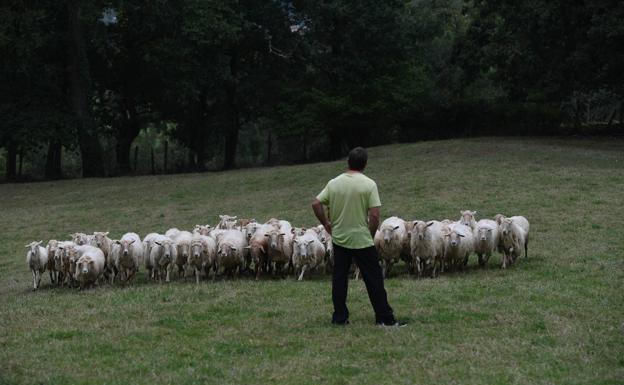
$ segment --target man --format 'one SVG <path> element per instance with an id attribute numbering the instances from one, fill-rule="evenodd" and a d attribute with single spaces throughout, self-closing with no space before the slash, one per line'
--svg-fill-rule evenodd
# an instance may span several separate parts
<path id="1" fill-rule="evenodd" d="M 378 255 L 373 242 L 374 235 L 379 223 L 381 204 L 376 183 L 362 173 L 367 164 L 367 151 L 361 147 L 357 147 L 350 151 L 348 158 L 348 171 L 331 180 L 311 204 L 316 216 L 327 231 L 331 234 L 334 247 L 334 266 L 332 284 L 332 297 L 334 308 L 332 323 L 343 325 L 348 324 L 349 311 L 346 305 L 349 272 L 352 261 L 357 265 L 363 278 L 372 305 L 375 312 L 377 324 L 387 326 L 404 326 L 396 321 L 392 309 L 388 303 L 381 268 L 378 261 Z M 330 222 L 325 213 L 324 206 L 328 206 Z"/>

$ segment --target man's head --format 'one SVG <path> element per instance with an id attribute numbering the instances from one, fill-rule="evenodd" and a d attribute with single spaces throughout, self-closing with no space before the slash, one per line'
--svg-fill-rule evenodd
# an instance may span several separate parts
<path id="1" fill-rule="evenodd" d="M 350 170 L 363 171 L 367 164 L 367 158 L 368 158 L 366 149 L 362 147 L 357 147 L 352 149 L 349 153 L 348 158 L 348 166 Z"/>

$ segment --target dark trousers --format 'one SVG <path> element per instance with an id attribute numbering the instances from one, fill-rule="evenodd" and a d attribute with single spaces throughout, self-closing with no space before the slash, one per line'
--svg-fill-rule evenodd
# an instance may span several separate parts
<path id="1" fill-rule="evenodd" d="M 332 284 L 332 297 L 334 308 L 334 312 L 332 318 L 333 322 L 340 323 L 345 322 L 349 318 L 349 313 L 346 302 L 348 288 L 349 272 L 352 261 L 356 264 L 365 283 L 369 298 L 376 315 L 376 322 L 393 323 L 395 322 L 393 311 L 387 300 L 387 295 L 384 286 L 382 271 L 378 261 L 378 253 L 374 246 L 362 249 L 348 249 L 334 244 L 334 264 Z"/>

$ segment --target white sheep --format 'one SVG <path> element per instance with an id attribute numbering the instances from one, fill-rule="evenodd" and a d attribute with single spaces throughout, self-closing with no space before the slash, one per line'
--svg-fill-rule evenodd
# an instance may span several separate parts
<path id="1" fill-rule="evenodd" d="M 442 230 L 445 236 L 445 261 L 449 266 L 460 267 L 462 268 L 467 265 L 469 256 L 474 250 L 474 238 L 472 230 L 467 226 L 457 223 L 453 223 L 452 225 L 446 226 Z"/>
<path id="2" fill-rule="evenodd" d="M 212 229 L 212 226 L 208 225 L 195 225 L 194 230 L 193 228 L 193 233 L 196 233 L 202 235 L 209 235 Z"/>
<path id="3" fill-rule="evenodd" d="M 105 266 L 105 259 L 104 254 L 101 249 L 90 245 L 79 245 L 75 247 L 80 256 L 76 263 L 76 270 L 75 274 L 81 290 L 93 286 L 102 275 L 103 275 Z"/>
<path id="4" fill-rule="evenodd" d="M 492 254 L 497 248 L 499 244 L 499 235 L 498 226 L 495 221 L 488 219 L 481 219 L 476 224 L 474 231 L 475 243 L 474 248 L 477 255 L 479 265 L 482 266 L 487 262 Z"/>
<path id="5" fill-rule="evenodd" d="M 325 255 L 325 248 L 317 236 L 315 231 L 311 230 L 312 231 L 307 231 L 302 235 L 295 237 L 293 241 L 293 249 L 292 262 L 295 274 L 299 273 L 298 281 L 302 281 L 306 269 L 315 269 L 322 264 L 323 264 Z"/>
<path id="6" fill-rule="evenodd" d="M 522 248 L 524 248 L 525 254 L 525 258 L 528 257 L 529 224 L 529 222 L 525 217 L 519 216 L 513 216 L 513 217 L 501 219 L 501 222 L 499 226 L 500 242 L 503 248 L 503 255 L 502 268 L 506 268 L 509 264 L 513 263 L 518 256 L 522 254 Z"/>
<path id="7" fill-rule="evenodd" d="M 216 228 L 221 229 L 229 230 L 233 229 L 236 225 L 237 221 L 237 216 L 223 215 L 219 215 L 220 221 L 216 227 Z"/>
<path id="8" fill-rule="evenodd" d="M 383 267 L 383 273 L 384 277 L 387 277 L 393 264 L 397 262 L 403 252 L 407 236 L 405 224 L 403 219 L 394 216 L 384 220 L 377 231 L 374 238 L 374 244 L 378 251 Z"/>
<path id="9" fill-rule="evenodd" d="M 225 273 L 231 275 L 235 274 L 238 275 L 244 267 L 245 259 L 244 254 L 247 244 L 245 235 L 241 231 L 232 229 L 234 230 L 228 230 L 220 236 L 217 246 L 217 269 L 223 267 Z"/>
<path id="10" fill-rule="evenodd" d="M 190 250 L 193 236 L 191 232 L 185 231 L 180 231 L 175 237 L 171 238 L 176 244 L 178 249 L 176 260 L 174 262 L 178 269 L 178 278 L 185 276 L 185 268 L 188 262 L 188 258 L 190 254 Z"/>
<path id="11" fill-rule="evenodd" d="M 77 245 L 90 245 L 93 237 L 84 233 L 73 233 L 69 235 L 72 237 L 72 242 L 76 244 Z"/>
<path id="12" fill-rule="evenodd" d="M 458 223 L 462 224 L 469 227 L 474 231 L 476 229 L 477 223 L 475 216 L 477 213 L 477 211 L 465 210 L 461 210 L 460 213 L 460 218 L 458 221 Z"/>
<path id="13" fill-rule="evenodd" d="M 180 230 L 177 228 L 170 228 L 165 232 L 165 236 L 170 238 L 173 239 L 180 233 Z"/>
<path id="14" fill-rule="evenodd" d="M 173 240 L 166 236 L 160 235 L 153 239 L 153 245 L 150 251 L 149 263 L 146 260 L 146 269 L 148 273 L 148 278 L 154 278 L 157 276 L 160 283 L 162 283 L 162 276 L 166 271 L 166 282 L 170 282 L 170 273 L 175 260 L 176 260 L 178 250 L 177 246 Z"/>
<path id="15" fill-rule="evenodd" d="M 203 271 L 208 278 L 210 270 L 216 264 L 216 243 L 213 238 L 199 234 L 194 234 L 192 238 L 190 253 L 188 260 L 188 265 L 194 269 L 197 284 L 199 284 L 201 272 Z"/>
<path id="16" fill-rule="evenodd" d="M 42 240 L 37 242 L 32 242 L 25 246 L 28 249 L 26 259 L 28 265 L 33 277 L 33 290 L 37 290 L 39 287 L 41 279 L 41 276 L 44 272 L 47 266 L 48 260 L 48 254 L 46 248 L 41 246 Z"/>
<path id="17" fill-rule="evenodd" d="M 444 235 L 443 231 L 444 225 L 438 221 L 430 221 L 426 222 L 417 220 L 412 223 L 412 228 L 410 234 L 410 254 L 413 260 L 413 264 L 417 270 L 419 279 L 423 272 L 429 269 L 431 270 L 431 276 L 433 279 L 438 271 L 444 272 Z"/>
<path id="18" fill-rule="evenodd" d="M 148 262 L 151 251 L 151 249 L 153 246 L 153 242 L 156 238 L 162 236 L 159 234 L 154 232 L 148 234 L 144 237 L 142 241 L 143 249 L 143 260 L 146 264 L 150 262 Z"/>
<path id="19" fill-rule="evenodd" d="M 119 245 L 120 249 L 114 257 L 115 259 L 115 265 L 117 269 L 123 277 L 125 283 L 129 283 L 138 271 L 143 257 L 143 246 L 140 238 L 138 234 L 130 232 L 123 235 L 119 241 L 118 239 L 115 243 Z"/>

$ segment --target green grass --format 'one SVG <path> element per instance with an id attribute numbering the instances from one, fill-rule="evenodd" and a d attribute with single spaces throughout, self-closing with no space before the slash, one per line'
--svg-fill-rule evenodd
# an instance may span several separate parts
<path id="1" fill-rule="evenodd" d="M 407 219 L 458 218 L 460 209 L 476 209 L 481 217 L 490 217 L 499 212 L 524 215 L 532 222 L 528 260 L 522 259 L 506 272 L 498 268 L 499 256 L 494 256 L 487 267 L 478 270 L 473 256 L 468 271 L 420 281 L 399 273 L 386 281 L 390 301 L 398 316 L 409 321 L 409 327 L 389 331 L 374 326 L 374 317 L 362 282 L 351 282 L 349 296 L 352 324 L 345 328 L 330 326 L 330 279 L 319 274 L 304 282 L 271 279 L 204 282 L 197 288 L 192 280 L 162 285 L 146 283 L 143 274 L 132 288 L 103 286 L 86 292 L 50 288 L 45 275 L 41 291 L 31 292 L 31 276 L 25 262 L 25 245 L 32 240 L 65 239 L 70 232 L 109 230 L 114 238 L 127 231 L 163 232 L 170 227 L 188 228 L 197 223 L 215 223 L 218 214 L 228 213 L 265 220 L 275 215 L 301 226 L 315 223 L 309 204 L 328 180 L 343 170 L 343 162 L 242 170 L 232 172 L 0 185 L 0 383 L 77 383 L 146 384 L 163 383 L 380 384 L 620 384 L 624 382 L 624 140 L 501 139 L 484 138 L 386 146 L 371 149 L 368 174 L 377 181 L 383 205 L 382 216 L 399 215 Z"/>

